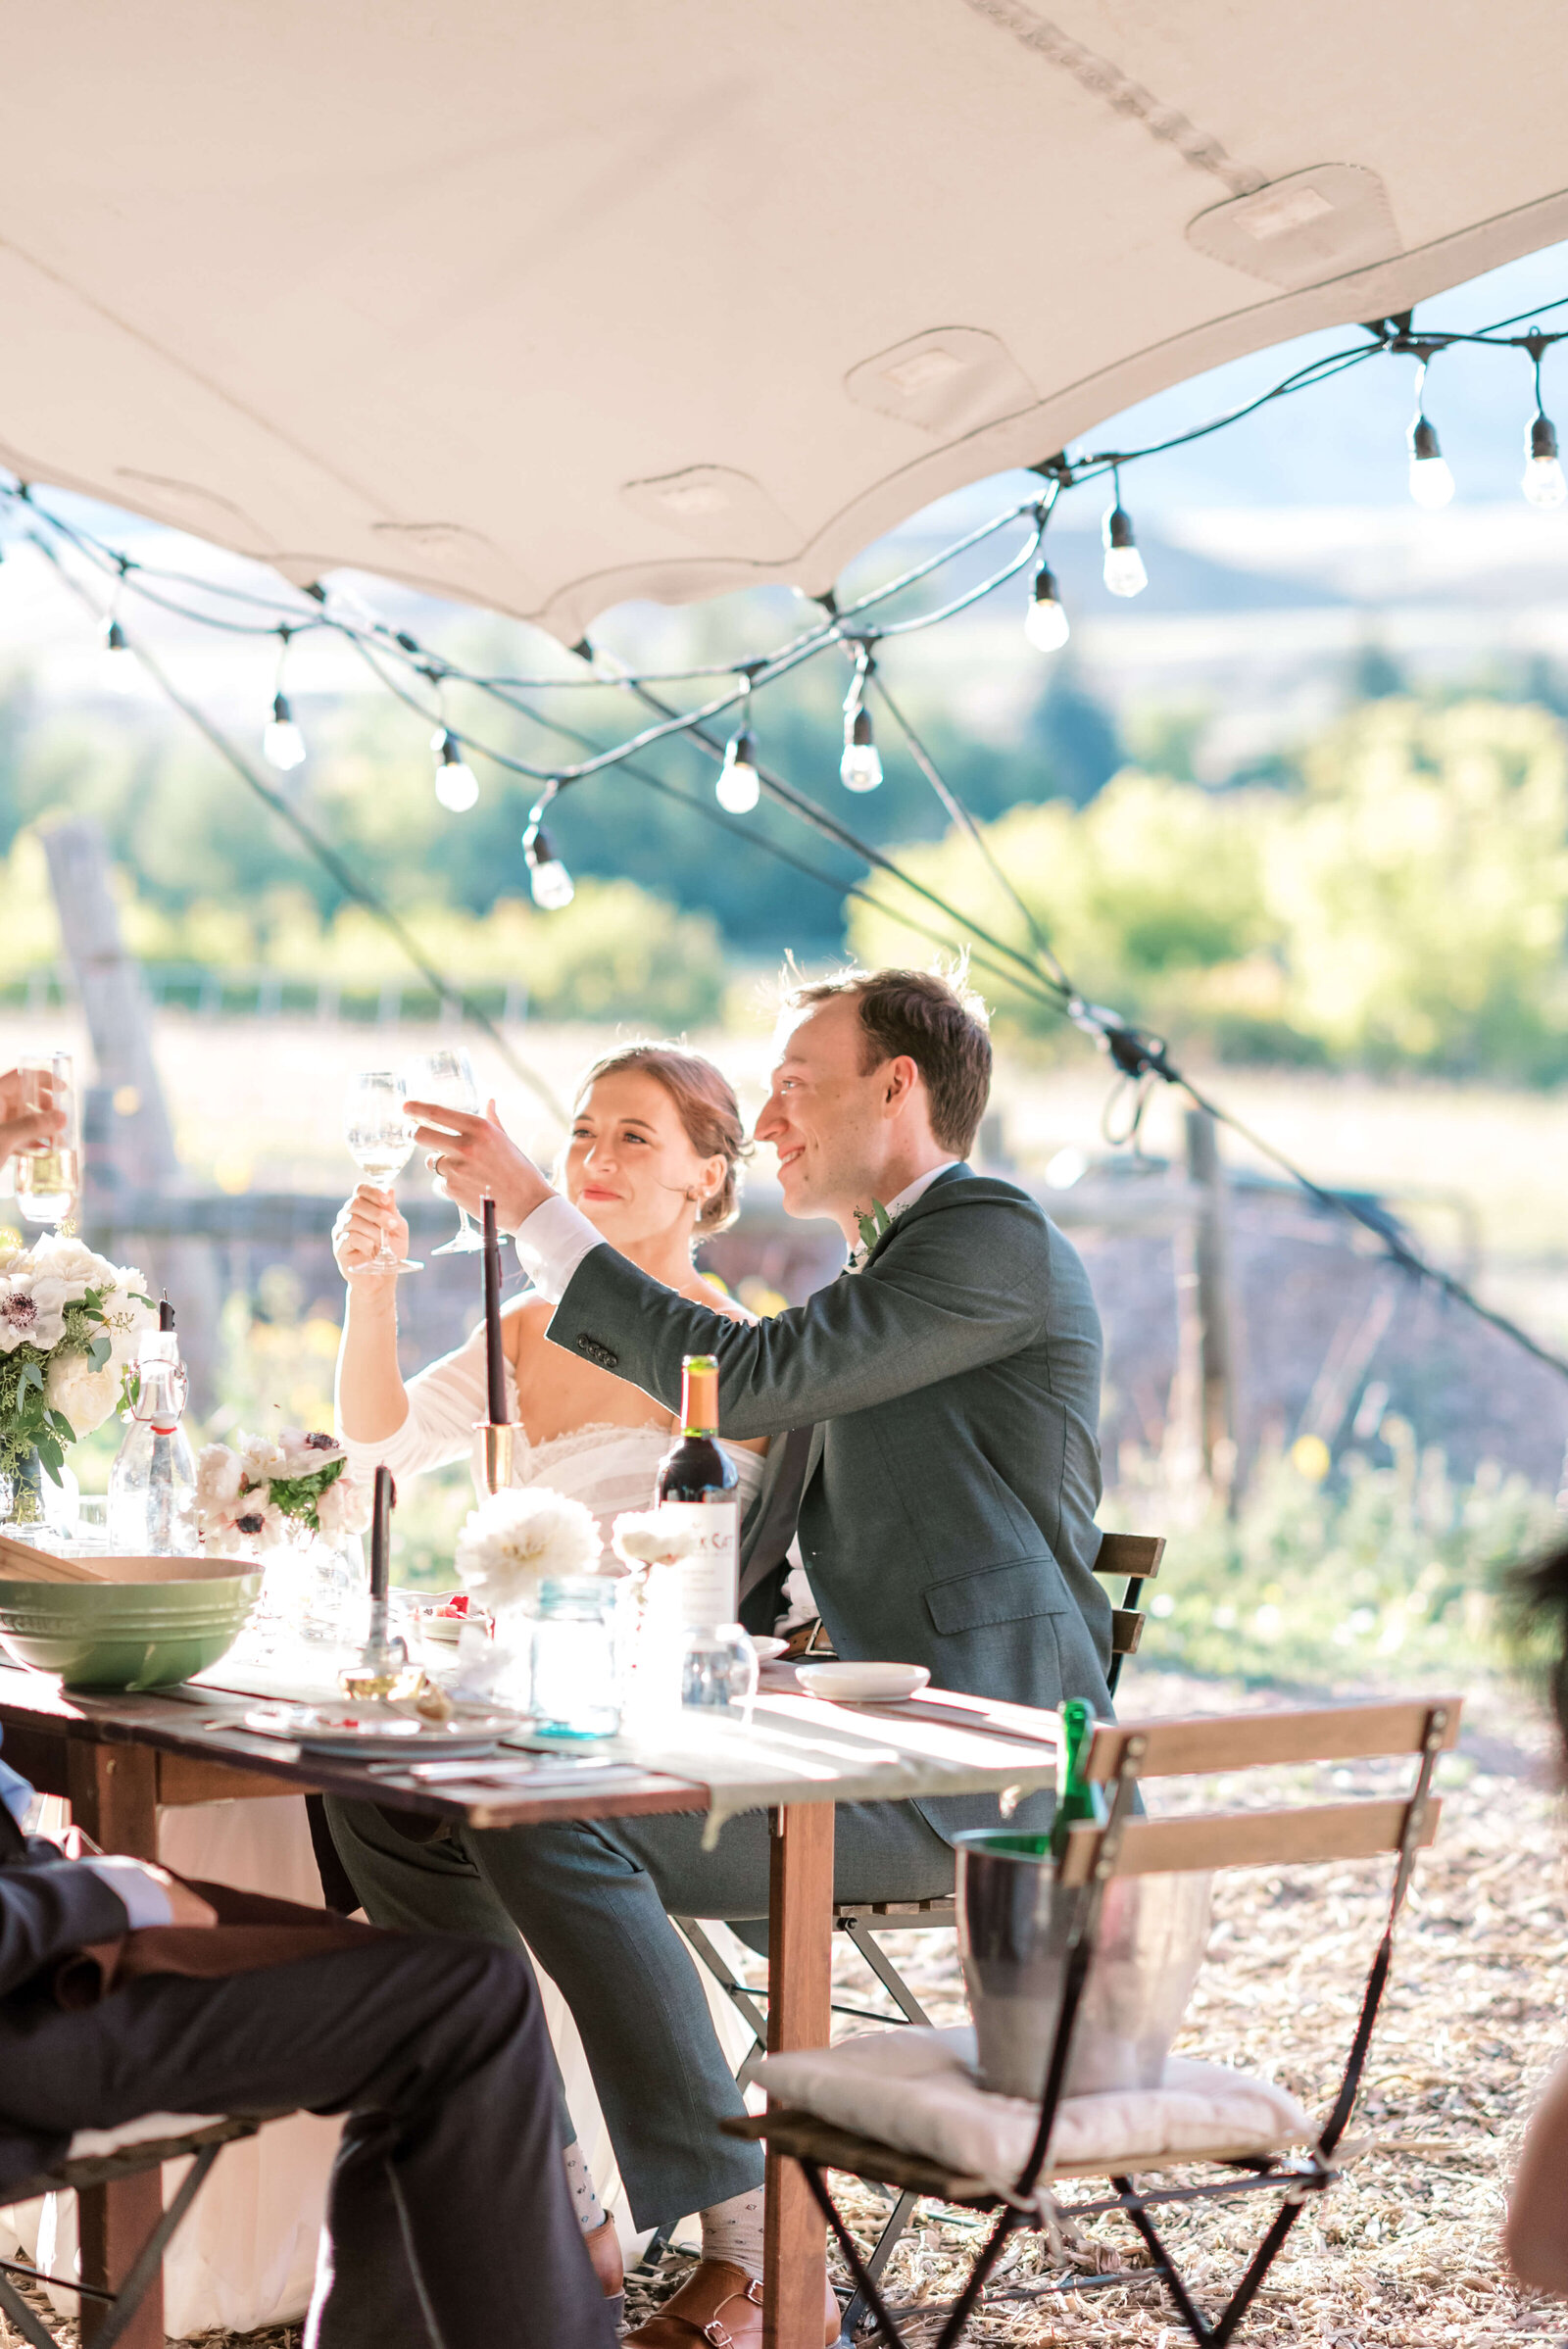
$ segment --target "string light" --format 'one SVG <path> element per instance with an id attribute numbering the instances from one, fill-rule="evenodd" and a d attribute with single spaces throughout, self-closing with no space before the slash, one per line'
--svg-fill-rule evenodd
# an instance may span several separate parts
<path id="1" fill-rule="evenodd" d="M 861 641 L 856 649 L 857 669 L 844 703 L 844 745 L 839 776 L 845 789 L 861 795 L 879 787 L 883 780 L 883 765 L 874 744 L 870 714 L 864 706 L 864 688 L 872 666 L 872 658 L 868 645 Z"/>
<path id="2" fill-rule="evenodd" d="M 730 739 L 726 747 L 723 765 L 714 785 L 716 801 L 727 812 L 739 815 L 755 810 L 760 796 L 760 781 L 755 761 L 755 742 L 750 728 L 742 726 Z"/>
<path id="3" fill-rule="evenodd" d="M 1428 362 L 1423 355 L 1416 376 L 1416 410 L 1408 431 L 1409 464 L 1408 480 L 1411 499 L 1425 511 L 1439 511 L 1450 504 L 1456 488 L 1450 468 L 1442 456 L 1438 433 L 1424 413 L 1424 388 Z"/>
<path id="4" fill-rule="evenodd" d="M 1025 616 L 1024 633 L 1028 643 L 1043 654 L 1058 650 L 1068 641 L 1070 630 L 1068 615 L 1060 600 L 1056 580 L 1051 568 L 1043 563 L 1036 574 L 1031 601 Z"/>
<path id="5" fill-rule="evenodd" d="M 436 754 L 434 789 L 438 803 L 452 813 L 467 812 L 476 805 L 481 793 L 477 779 L 464 758 L 462 746 L 450 729 L 442 725 L 431 736 L 431 748 Z"/>
<path id="6" fill-rule="evenodd" d="M 572 903 L 575 892 L 569 872 L 557 855 L 549 835 L 535 815 L 522 837 L 522 844 L 530 870 L 530 887 L 534 903 L 544 911 L 562 911 Z"/>
<path id="7" fill-rule="evenodd" d="M 1544 413 L 1541 376 L 1545 338 L 1535 336 L 1527 339 L 1534 360 L 1536 414 L 1530 428 L 1527 460 L 1521 485 L 1525 499 L 1540 510 L 1550 510 L 1562 504 L 1568 493 L 1568 483 L 1559 461 L 1557 437 L 1552 423 Z"/>
<path id="8" fill-rule="evenodd" d="M 305 762 L 308 753 L 303 734 L 294 720 L 290 705 L 283 691 L 283 672 L 291 632 L 287 627 L 279 629 L 280 651 L 270 718 L 264 730 L 263 748 L 265 758 L 275 768 L 284 773 L 290 772 Z"/>
<path id="9" fill-rule="evenodd" d="M 102 648 L 100 665 L 102 680 L 107 690 L 119 694 L 134 693 L 140 685 L 140 666 L 128 644 L 118 615 L 121 590 L 128 565 L 121 561 L 120 579 L 101 639 Z"/>
<path id="10" fill-rule="evenodd" d="M 1137 545 L 1131 519 L 1120 504 L 1119 468 L 1113 468 L 1113 502 L 1103 517 L 1102 530 L 1104 547 L 1103 583 L 1109 592 L 1121 598 L 1130 598 L 1144 591 L 1148 584 L 1148 573 Z"/>

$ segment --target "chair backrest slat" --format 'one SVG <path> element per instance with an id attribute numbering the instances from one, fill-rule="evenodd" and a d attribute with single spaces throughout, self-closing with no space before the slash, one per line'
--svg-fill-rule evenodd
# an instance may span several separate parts
<path id="1" fill-rule="evenodd" d="M 1228 1813 L 1205 1813 L 1178 1819 L 1133 1818 L 1126 1823 L 1112 1872 L 1116 1876 L 1208 1871 L 1228 1867 L 1298 1864 L 1373 1857 L 1398 1848 L 1409 1804 L 1402 1797 Z M 1102 1831 L 1090 1824 L 1070 1828 L 1059 1880 L 1068 1885 L 1087 1883 L 1100 1845 Z M 1419 1838 L 1421 1847 L 1432 1844 L 1442 1807 L 1436 1798 L 1429 1803 Z"/>
<path id="2" fill-rule="evenodd" d="M 1147 1742 L 1137 1766 L 1139 1778 L 1214 1773 L 1254 1767 L 1352 1760 L 1414 1754 L 1422 1749 L 1429 1710 L 1440 1703 L 1449 1709 L 1443 1744 L 1450 1748 L 1457 1740 L 1462 1700 L 1457 1695 L 1378 1703 L 1247 1713 L 1212 1719 L 1199 1718 L 1099 1724 L 1084 1770 L 1091 1782 L 1106 1783 L 1116 1776 L 1128 1737 L 1140 1737 Z"/>
<path id="3" fill-rule="evenodd" d="M 1166 1544 L 1164 1538 L 1106 1532 L 1102 1535 L 1101 1546 L 1093 1568 L 1096 1573 L 1124 1576 L 1131 1580 L 1148 1581 L 1156 1577 Z"/>
<path id="4" fill-rule="evenodd" d="M 1147 1619 L 1139 1609 L 1113 1608 L 1112 1614 L 1111 1653 L 1116 1656 L 1129 1656 L 1138 1651 Z"/>

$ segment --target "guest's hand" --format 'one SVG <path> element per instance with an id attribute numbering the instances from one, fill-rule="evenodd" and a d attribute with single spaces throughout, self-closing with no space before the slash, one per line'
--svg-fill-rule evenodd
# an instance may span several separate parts
<path id="1" fill-rule="evenodd" d="M 346 1279 L 377 1254 L 383 1238 L 400 1262 L 407 1257 L 410 1238 L 408 1225 L 396 1207 L 393 1194 L 362 1183 L 340 1209 L 331 1234 L 334 1259 Z M 390 1282 L 397 1276 L 389 1271 L 383 1277 Z"/>
<path id="2" fill-rule="evenodd" d="M 66 1111 L 51 1106 L 36 1111 L 24 1108 L 24 1081 L 20 1070 L 13 1069 L 0 1075 L 0 1160 L 15 1152 L 37 1148 L 65 1131 L 67 1123 Z M 44 1077 L 33 1081 L 41 1084 L 46 1096 L 52 1095 L 51 1079 Z"/>
<path id="3" fill-rule="evenodd" d="M 210 1928 L 218 1923 L 217 1911 L 188 1886 L 155 1864 L 142 1863 L 143 1872 L 158 1883 L 170 1904 L 172 1925 L 190 1928 Z"/>
<path id="4" fill-rule="evenodd" d="M 416 1141 L 427 1150 L 426 1167 L 444 1180 L 451 1199 L 478 1219 L 485 1196 L 495 1199 L 498 1228 L 512 1233 L 553 1194 L 553 1188 L 533 1162 L 505 1135 L 493 1100 L 484 1118 L 442 1105 L 412 1100 L 405 1103 L 406 1113 L 419 1120 Z"/>

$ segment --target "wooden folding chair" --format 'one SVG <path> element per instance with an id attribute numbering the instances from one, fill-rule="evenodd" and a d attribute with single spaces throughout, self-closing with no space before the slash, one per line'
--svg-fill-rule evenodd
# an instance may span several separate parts
<path id="1" fill-rule="evenodd" d="M 917 1901 L 835 1905 L 834 1926 L 849 1938 L 898 2009 L 896 2016 L 834 2001 L 833 2012 L 867 2021 L 929 2027 L 931 2018 L 877 1936 L 894 1932 L 934 1930 L 956 1925 L 954 1899 L 950 1894 Z M 1093 1571 L 1125 1583 L 1120 1605 L 1113 1607 L 1108 1689 L 1114 1694 L 1124 1660 L 1138 1651 L 1146 1620 L 1139 1603 L 1145 1584 L 1156 1578 L 1166 1545 L 1164 1538 L 1105 1532 Z M 750 2085 L 764 2056 L 766 2040 L 765 1989 L 754 1990 L 739 1981 L 699 1919 L 682 1917 L 674 1920 L 707 1969 L 744 2019 L 755 2036 L 735 2075 L 743 2090 Z M 867 2263 L 869 2276 L 878 2278 L 912 2217 L 919 2195 L 908 2189 L 899 2196 Z M 824 1660 L 834 1653 L 819 1618 L 797 1634 L 787 1653 L 805 1660 Z M 846 2331 L 852 2333 L 866 2308 L 858 2292 L 847 2309 Z"/>
<path id="2" fill-rule="evenodd" d="M 1071 1827 L 1058 1880 L 1073 1893 L 1062 1994 L 1031 2152 L 1004 2193 L 913 2149 L 919 2120 L 905 2118 L 906 2142 L 898 2147 L 863 2136 L 798 2105 L 724 2124 L 730 2133 L 758 2138 L 798 2161 L 850 2267 L 858 2292 L 891 2345 L 903 2340 L 873 2275 L 832 2200 L 822 2174 L 828 2167 L 916 2195 L 1000 2213 L 934 2348 L 954 2349 L 1006 2240 L 1021 2226 L 1122 2212 L 1136 2230 L 1193 2338 L 1219 2349 L 1232 2338 L 1305 2202 L 1335 2181 L 1333 2155 L 1350 2119 L 1392 1958 L 1393 1937 L 1418 1850 L 1433 1839 L 1441 1806 L 1431 1791 L 1437 1755 L 1456 1739 L 1461 1699 L 1443 1698 L 1224 1718 L 1099 1725 L 1088 1759 L 1088 1777 L 1109 1790 L 1108 1824 Z M 1243 2150 L 1234 2144 L 1165 2155 L 1133 2145 L 1096 2163 L 1053 2167 L 1049 2158 L 1079 2010 L 1097 1942 L 1104 1886 L 1116 1877 L 1364 1858 L 1385 1852 L 1396 1858 L 1388 1922 L 1369 1972 L 1356 2031 L 1330 2118 L 1303 2152 Z M 1171 1818 L 1134 1816 L 1139 1781 L 1246 1768 L 1404 1756 L 1419 1757 L 1409 1795 Z M 1211 2321 L 1199 2310 L 1150 2214 L 1159 2205 L 1229 2199 L 1259 2192 L 1277 2195 L 1281 2204 L 1223 2310 Z M 1058 2202 L 1054 2189 L 1063 2177 L 1108 2177 L 1113 2193 L 1083 2203 Z M 1209 2171 L 1198 2183 L 1158 2184 L 1162 2171 Z M 775 2057 L 762 2071 L 763 2085 L 804 2060 Z M 1098 2279 L 1075 2276 L 1053 2288 L 1088 2289 Z"/>
<path id="3" fill-rule="evenodd" d="M 257 2133 L 261 2118 L 221 2118 L 170 2137 L 137 2141 L 86 2158 L 65 2158 L 47 2172 L 6 2187 L 7 2202 L 17 2204 L 58 2191 L 80 2190 L 118 2182 L 176 2159 L 193 2156 L 191 2168 L 114 2291 L 100 2288 L 74 2278 L 55 2278 L 21 2261 L 0 2260 L 0 2313 L 33 2349 L 62 2349 L 57 2337 L 10 2280 L 15 2276 L 37 2286 L 53 2286 L 79 2295 L 82 2309 L 81 2337 L 90 2349 L 111 2349 L 131 2322 L 161 2269 L 163 2258 L 224 2144 Z"/>

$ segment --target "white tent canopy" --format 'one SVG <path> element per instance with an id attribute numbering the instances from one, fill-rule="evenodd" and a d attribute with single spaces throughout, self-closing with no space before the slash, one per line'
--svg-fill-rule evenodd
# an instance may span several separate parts
<path id="1" fill-rule="evenodd" d="M 1058 18 L 1021 0 L 473 0 L 447 10 L 346 0 L 148 0 L 133 9 L 56 0 L 8 24 L 8 125 L 0 153 L 0 461 L 270 561 L 300 583 L 347 565 L 541 621 L 569 642 L 605 608 L 637 596 L 679 602 L 771 579 L 822 590 L 855 552 L 935 497 L 1004 466 L 1038 461 L 1130 403 L 1223 361 L 1321 325 L 1379 318 L 1568 234 L 1561 114 L 1568 19 L 1548 0 L 1483 13 L 1408 0 L 1077 0 Z"/>

